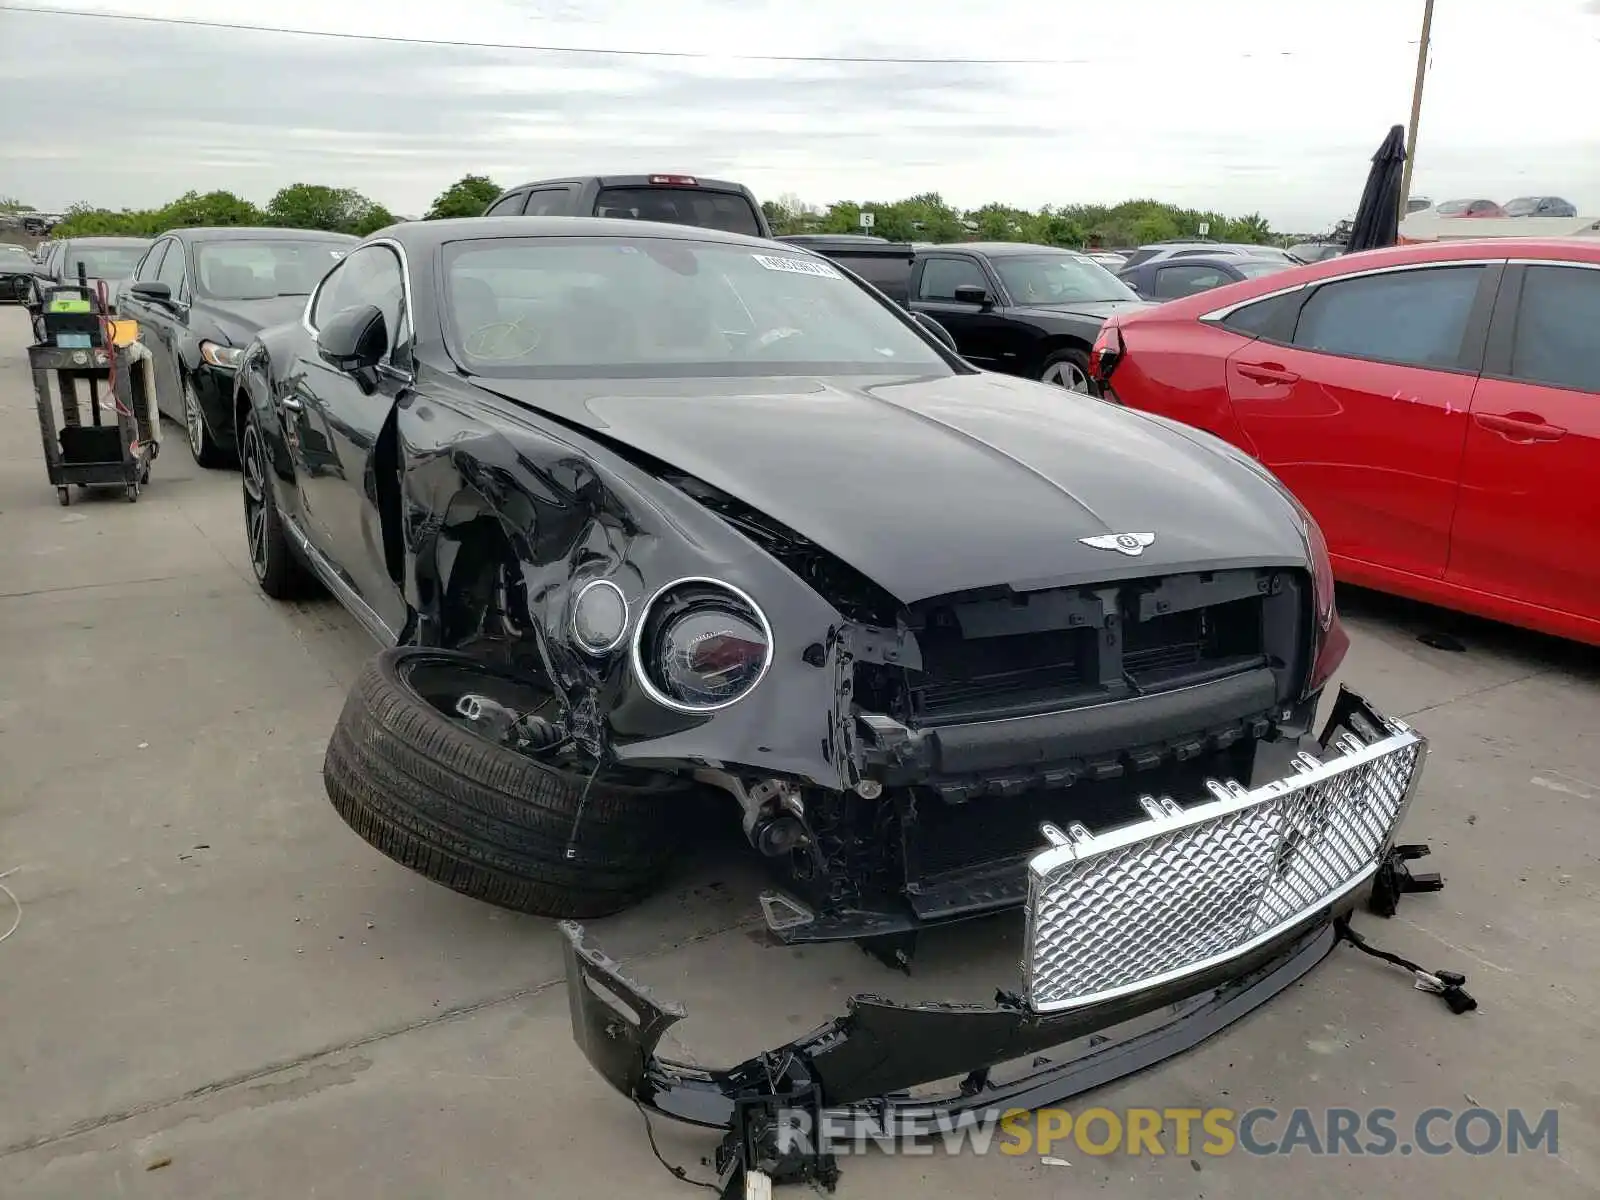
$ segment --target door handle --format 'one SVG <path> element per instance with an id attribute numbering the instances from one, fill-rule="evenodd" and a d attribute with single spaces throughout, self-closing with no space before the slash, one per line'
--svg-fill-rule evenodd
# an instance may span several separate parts
<path id="1" fill-rule="evenodd" d="M 1566 433 L 1565 429 L 1545 422 L 1543 418 L 1531 413 L 1520 413 L 1504 415 L 1488 413 L 1473 414 L 1475 422 L 1484 428 L 1497 433 L 1510 440 L 1518 442 L 1551 442 L 1561 439 Z"/>
<path id="2" fill-rule="evenodd" d="M 303 402 L 296 397 L 289 395 L 281 398 L 279 402 L 281 407 L 286 410 L 294 412 L 299 412 L 303 410 Z"/>
<path id="3" fill-rule="evenodd" d="M 1280 364 L 1265 363 L 1261 364 L 1238 364 L 1236 368 L 1240 374 L 1247 378 L 1261 383 L 1290 385 L 1297 382 L 1300 378 L 1298 374 L 1283 368 Z"/>

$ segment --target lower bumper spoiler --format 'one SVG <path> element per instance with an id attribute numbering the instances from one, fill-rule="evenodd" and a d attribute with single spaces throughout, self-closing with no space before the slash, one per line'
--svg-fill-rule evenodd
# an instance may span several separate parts
<path id="1" fill-rule="evenodd" d="M 845 1014 L 792 1041 L 728 1069 L 706 1069 L 660 1058 L 654 1053 L 663 1035 L 686 1011 L 631 979 L 571 922 L 562 925 L 573 1035 L 592 1065 L 619 1091 L 645 1108 L 686 1123 L 730 1131 L 719 1159 L 779 1179 L 817 1178 L 823 1159 L 782 1145 L 773 1135 L 786 1110 L 808 1112 L 815 1128 L 848 1129 L 857 1121 L 881 1135 L 914 1136 L 948 1128 L 968 1113 L 1052 1105 L 1180 1053 L 1229 1025 L 1307 974 L 1337 943 L 1336 924 L 1355 907 L 1372 877 L 1385 881 L 1396 831 L 1420 773 L 1426 745 L 1412 730 L 1380 716 L 1356 694 L 1342 691 L 1322 739 L 1330 753 L 1313 767 L 1308 755 L 1293 776 L 1250 792 L 1218 783 L 1213 801 L 1184 812 L 1169 800 L 1150 802 L 1150 819 L 1103 839 L 1045 831 L 1052 844 L 1031 862 L 1025 995 L 999 991 L 993 1006 L 943 1003 L 899 1004 L 875 995 L 855 995 Z M 1128 901 L 1131 876 L 1152 877 L 1168 892 L 1165 905 Z M 1118 889 L 1119 902 L 1097 919 L 1090 903 L 1101 884 Z M 1201 916 L 1177 925 L 1151 908 L 1176 908 Z M 1142 954 L 1138 979 L 1109 977 Z M 1161 956 L 1135 951 L 1153 938 L 1168 943 Z M 1241 880 L 1255 888 L 1243 917 L 1238 902 Z M 1057 912 L 1065 899 L 1083 919 L 1064 923 Z M 1251 883 L 1247 868 L 1271 876 Z"/>

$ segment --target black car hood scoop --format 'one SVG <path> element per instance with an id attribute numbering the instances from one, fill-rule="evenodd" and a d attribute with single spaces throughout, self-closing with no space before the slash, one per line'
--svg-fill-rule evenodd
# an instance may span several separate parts
<path id="1" fill-rule="evenodd" d="M 803 534 L 908 603 L 967 590 L 1007 585 L 1023 590 L 1181 570 L 1300 563 L 1305 552 L 1284 499 L 1260 476 L 1222 457 L 1174 425 L 1059 389 L 987 373 L 943 378 L 819 377 L 649 380 L 476 380 L 482 387 L 695 475 Z M 1156 535 L 1137 555 L 1079 541 L 1116 533 Z"/>

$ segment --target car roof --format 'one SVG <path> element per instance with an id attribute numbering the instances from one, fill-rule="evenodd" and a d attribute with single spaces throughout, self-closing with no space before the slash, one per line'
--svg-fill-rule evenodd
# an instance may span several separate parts
<path id="1" fill-rule="evenodd" d="M 291 228 L 287 227 L 260 227 L 228 226 L 224 227 L 180 227 L 166 231 L 159 236 L 171 236 L 186 241 L 239 241 L 285 239 L 355 243 L 361 240 L 353 235 L 330 231 Z"/>
<path id="2" fill-rule="evenodd" d="M 960 243 L 918 244 L 918 249 L 968 251 L 984 254 L 991 257 L 1003 257 L 1009 255 L 1048 253 L 1057 253 L 1077 255 L 1084 253 L 1070 248 L 1031 243 L 1013 242 L 960 242 Z"/>
<path id="3" fill-rule="evenodd" d="M 1186 255 L 1180 258 L 1166 258 L 1149 260 L 1132 269 L 1136 271 L 1148 267 L 1156 269 L 1171 269 L 1192 266 L 1230 267 L 1237 269 L 1238 265 L 1234 256 L 1222 255 Z"/>
<path id="4" fill-rule="evenodd" d="M 790 253 L 809 252 L 803 243 L 785 243 L 709 228 L 632 219 L 573 216 L 503 216 L 495 217 L 471 217 L 397 223 L 371 235 L 394 239 L 410 249 L 433 248 L 453 241 L 551 237 L 587 237 L 648 238 L 710 242 L 787 249 Z"/>
<path id="5" fill-rule="evenodd" d="M 601 188 L 628 187 L 656 187 L 677 188 L 695 186 L 709 190 L 749 191 L 746 186 L 738 182 L 712 178 L 688 172 L 634 172 L 623 174 L 598 174 L 534 179 L 514 185 L 506 189 L 507 193 L 532 186 L 597 183 Z M 686 178 L 695 180 L 694 185 L 676 184 L 658 184 L 651 182 L 659 178 L 673 179 Z"/>
<path id="6" fill-rule="evenodd" d="M 1600 238 L 1479 238 L 1408 244 L 1354 252 L 1228 285 L 1241 293 L 1219 303 L 1215 291 L 1169 300 L 1161 305 L 1119 316 L 1123 324 L 1193 317 L 1218 308 L 1245 303 L 1305 284 L 1394 267 L 1435 263 L 1544 259 L 1600 263 Z"/>

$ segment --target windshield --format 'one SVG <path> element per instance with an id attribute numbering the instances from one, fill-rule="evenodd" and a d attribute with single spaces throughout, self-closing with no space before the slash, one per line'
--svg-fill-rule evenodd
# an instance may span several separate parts
<path id="1" fill-rule="evenodd" d="M 754 236 L 762 236 L 752 204 L 741 195 L 679 186 L 602 189 L 596 199 L 595 216 L 646 220 L 708 228 Z"/>
<path id="2" fill-rule="evenodd" d="M 1256 278 L 1284 271 L 1301 264 L 1290 261 L 1281 261 L 1270 259 L 1258 259 L 1253 261 L 1247 261 L 1232 263 L 1233 267 L 1246 278 Z"/>
<path id="3" fill-rule="evenodd" d="M 1539 203 L 1539 197 L 1514 199 L 1504 206 L 1504 211 L 1507 216 L 1517 216 L 1530 215 L 1536 211 Z"/>
<path id="4" fill-rule="evenodd" d="M 121 280 L 129 278 L 148 247 L 141 245 L 126 247 L 109 247 L 88 245 L 68 244 L 63 255 L 62 274 L 75 279 L 78 275 L 81 262 L 86 276 L 92 279 Z"/>
<path id="5" fill-rule="evenodd" d="M 473 374 L 516 378 L 560 377 L 761 376 L 797 374 L 952 374 L 946 360 L 904 320 L 825 261 L 809 254 L 676 239 L 563 237 L 486 239 L 450 243 L 444 253 L 446 318 L 452 353 Z"/>
<path id="6" fill-rule="evenodd" d="M 1438 206 L 1437 211 L 1440 215 L 1456 215 L 1465 213 L 1472 202 L 1464 200 L 1456 200 L 1443 203 Z"/>
<path id="7" fill-rule="evenodd" d="M 325 240 L 294 240 L 285 238 L 199 243 L 196 248 L 196 282 L 199 295 L 216 300 L 244 300 L 309 295 L 325 273 L 343 256 L 348 246 Z"/>
<path id="8" fill-rule="evenodd" d="M 7 259 L 16 259 L 26 262 L 32 261 L 26 251 L 20 247 L 13 244 L 0 244 L 0 258 Z"/>
<path id="9" fill-rule="evenodd" d="M 990 260 L 1015 304 L 1043 306 L 1112 301 L 1137 300 L 1137 295 L 1104 267 L 1086 256 L 1068 253 L 1030 255 L 996 255 Z"/>

